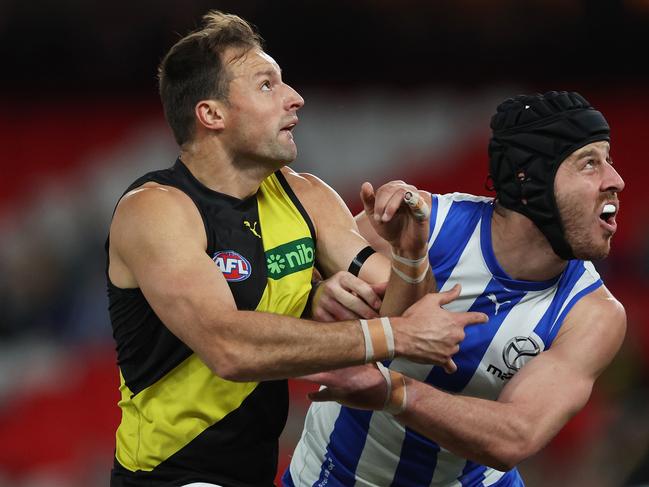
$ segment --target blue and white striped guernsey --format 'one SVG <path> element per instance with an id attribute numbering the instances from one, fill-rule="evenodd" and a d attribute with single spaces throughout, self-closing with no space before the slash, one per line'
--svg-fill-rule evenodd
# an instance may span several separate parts
<path id="1" fill-rule="evenodd" d="M 572 260 L 558 278 L 542 282 L 518 281 L 507 276 L 494 257 L 491 240 L 492 199 L 456 193 L 448 195 L 435 195 L 432 200 L 429 257 L 440 290 L 447 290 L 457 283 L 463 284 L 461 296 L 445 308 L 455 311 L 481 311 L 489 316 L 489 323 L 466 327 L 466 337 L 454 358 L 459 370 L 450 376 L 439 367 L 412 363 L 402 359 L 395 359 L 389 364 L 390 368 L 449 392 L 495 400 L 506 383 L 521 366 L 552 344 L 566 315 L 579 299 L 603 284 L 591 262 Z M 523 486 L 518 471 L 501 472 L 457 456 L 411 430 L 402 426 L 386 413 L 354 410 L 334 403 L 313 403 L 308 411 L 302 436 L 283 479 L 285 485 L 327 487 L 348 486 L 439 486 L 458 487 L 491 486 Z"/>

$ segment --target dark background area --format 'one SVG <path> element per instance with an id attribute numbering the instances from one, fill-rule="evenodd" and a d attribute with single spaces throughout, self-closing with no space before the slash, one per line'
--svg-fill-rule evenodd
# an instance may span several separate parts
<path id="1" fill-rule="evenodd" d="M 4 0 L 0 6 L 0 58 L 2 62 L 0 85 L 5 97 L 46 98 L 56 95 L 93 95 L 142 94 L 149 97 L 155 90 L 155 69 L 164 52 L 183 34 L 197 26 L 201 15 L 212 7 L 239 14 L 256 25 L 291 82 L 296 85 L 321 85 L 345 90 L 358 85 L 388 85 L 399 90 L 429 84 L 474 89 L 476 85 L 500 83 L 549 84 L 559 79 L 563 85 L 577 84 L 584 90 L 599 88 L 613 89 L 646 83 L 649 73 L 646 51 L 649 40 L 649 5 L 644 0 L 528 0 L 460 1 L 315 0 L 173 1 L 101 2 L 42 0 L 38 2 Z"/>

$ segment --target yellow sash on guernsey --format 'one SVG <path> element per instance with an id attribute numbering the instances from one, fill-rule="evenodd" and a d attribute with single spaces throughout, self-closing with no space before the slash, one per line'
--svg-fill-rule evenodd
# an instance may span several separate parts
<path id="1" fill-rule="evenodd" d="M 216 376 L 197 355 L 193 354 L 158 381 L 133 396 L 120 372 L 120 385 L 121 399 L 118 404 L 122 411 L 122 420 L 117 432 L 116 456 L 120 464 L 131 471 L 150 471 L 187 445 L 201 433 L 238 408 L 257 386 L 258 382 L 231 382 Z M 297 317 L 302 314 L 308 298 L 315 252 L 310 228 L 274 174 L 263 181 L 257 196 L 258 212 L 268 275 L 266 287 L 255 310 Z"/>

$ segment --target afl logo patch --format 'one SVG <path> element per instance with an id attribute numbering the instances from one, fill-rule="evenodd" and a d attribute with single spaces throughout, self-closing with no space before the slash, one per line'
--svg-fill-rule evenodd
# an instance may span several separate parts
<path id="1" fill-rule="evenodd" d="M 240 254 L 232 250 L 225 251 L 220 251 L 215 253 L 212 259 L 221 271 L 227 281 L 232 282 L 237 282 L 245 280 L 251 275 L 252 269 L 249 261 Z"/>

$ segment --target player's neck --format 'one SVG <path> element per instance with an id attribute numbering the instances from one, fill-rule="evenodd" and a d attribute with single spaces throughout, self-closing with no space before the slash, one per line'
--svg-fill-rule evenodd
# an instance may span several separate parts
<path id="1" fill-rule="evenodd" d="M 186 144 L 181 148 L 180 158 L 190 171 L 194 177 L 209 189 L 241 199 L 246 198 L 256 193 L 264 179 L 274 172 L 274 168 L 252 161 L 245 161 L 235 158 L 223 148 L 220 144 L 204 141 L 200 143 Z"/>
<path id="2" fill-rule="evenodd" d="M 519 213 L 499 207 L 495 208 L 492 219 L 492 245 L 495 256 L 499 264 L 508 275 L 517 280 L 538 281 L 548 280 L 558 275 L 565 269 L 567 262 L 556 255 L 546 238 L 530 219 Z"/>

